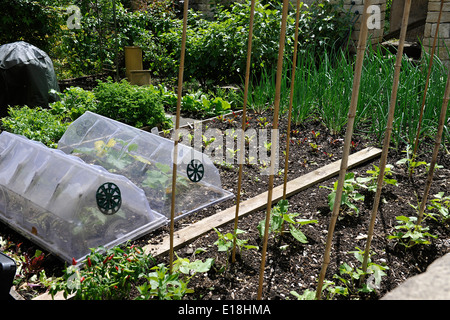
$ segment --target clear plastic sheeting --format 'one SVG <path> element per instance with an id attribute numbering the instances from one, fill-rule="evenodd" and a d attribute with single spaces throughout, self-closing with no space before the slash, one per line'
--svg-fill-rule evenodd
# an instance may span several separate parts
<path id="1" fill-rule="evenodd" d="M 151 208 L 169 219 L 171 214 L 173 158 L 174 142 L 155 134 L 135 128 L 91 112 L 87 112 L 69 126 L 65 133 L 58 143 L 58 148 L 68 154 L 76 155 L 89 164 L 102 166 L 110 172 L 125 176 L 145 192 L 148 201 Z M 212 162 L 206 155 L 180 143 L 178 145 L 176 195 L 175 200 L 175 219 L 177 220 L 193 212 L 233 197 L 232 193 L 222 189 L 219 172 Z"/>
<path id="2" fill-rule="evenodd" d="M 59 150 L 51 149 L 40 143 L 4 131 L 0 135 L 0 219 L 11 227 L 61 258 L 69 262 L 74 258 L 81 262 L 90 252 L 90 248 L 95 248 L 100 246 L 111 247 L 136 238 L 167 223 L 165 217 L 151 209 L 144 192 L 124 176 L 113 174 L 101 167 L 87 164 L 79 158 L 68 155 Z"/>

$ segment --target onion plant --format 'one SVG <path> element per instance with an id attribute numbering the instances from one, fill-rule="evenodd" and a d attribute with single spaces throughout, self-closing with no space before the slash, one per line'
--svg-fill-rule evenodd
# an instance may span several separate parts
<path id="1" fill-rule="evenodd" d="M 354 56 L 342 50 L 333 53 L 327 52 L 318 53 L 311 50 L 300 50 L 295 77 L 295 87 L 293 99 L 292 120 L 297 125 L 312 117 L 319 117 L 333 134 L 342 134 L 347 122 L 353 81 Z M 379 47 L 370 47 L 366 52 L 363 68 L 355 125 L 355 133 L 372 136 L 381 144 L 385 133 L 394 72 L 395 54 Z M 396 147 L 414 142 L 420 117 L 420 112 L 430 59 L 429 54 L 425 51 L 420 61 L 415 61 L 405 58 L 402 62 L 392 134 L 392 144 Z M 421 137 L 435 137 L 442 99 L 447 77 L 446 68 L 439 59 L 435 57 L 430 78 L 421 128 Z M 253 79 L 249 96 L 249 107 L 260 113 L 272 107 L 275 87 L 275 71 L 265 71 L 259 79 Z M 287 63 L 282 78 L 281 111 L 287 111 L 290 82 L 291 64 Z M 443 140 L 444 144 L 450 138 L 450 134 L 445 127 Z"/>

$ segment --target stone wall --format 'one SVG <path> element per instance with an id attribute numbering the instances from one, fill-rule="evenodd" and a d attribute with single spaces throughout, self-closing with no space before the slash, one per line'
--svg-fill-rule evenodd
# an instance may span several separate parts
<path id="1" fill-rule="evenodd" d="M 383 38 L 384 26 L 385 22 L 386 6 L 386 0 L 372 0 L 371 5 L 376 6 L 378 11 L 373 11 L 369 12 L 369 19 L 371 19 L 371 25 L 375 25 L 373 19 L 379 19 L 379 27 L 370 28 L 368 32 L 368 42 L 373 44 L 381 42 Z M 356 48 L 357 46 L 361 28 L 362 24 L 362 17 L 364 9 L 364 0 L 345 0 L 346 4 L 344 6 L 344 10 L 351 10 L 354 14 L 358 16 L 352 33 L 350 47 Z"/>
<path id="2" fill-rule="evenodd" d="M 446 48 L 450 48 L 450 0 L 445 0 L 441 19 L 439 29 L 438 41 L 437 43 L 436 54 L 444 63 L 448 68 L 450 65 L 450 61 L 448 53 Z M 432 45 L 433 45 L 440 8 L 441 0 L 429 0 L 428 5 L 428 12 L 426 20 L 423 43 L 425 53 L 426 52 L 431 52 Z"/>
<path id="3" fill-rule="evenodd" d="M 412 0 L 411 9 L 408 21 L 409 27 L 408 27 L 406 40 L 412 42 L 422 41 L 423 39 L 425 24 L 426 16 L 427 18 L 428 2 L 430 0 Z M 391 5 L 390 18 L 390 33 L 399 32 L 401 30 L 401 26 L 404 12 L 405 0 L 393 0 Z M 395 33 L 396 37 L 398 38 L 397 33 Z"/>

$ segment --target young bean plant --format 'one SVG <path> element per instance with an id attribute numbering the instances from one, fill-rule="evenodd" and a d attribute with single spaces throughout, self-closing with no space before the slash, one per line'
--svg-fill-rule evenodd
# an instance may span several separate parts
<path id="1" fill-rule="evenodd" d="M 274 234 L 276 238 L 281 237 L 285 232 L 284 227 L 286 224 L 290 234 L 298 241 L 305 244 L 308 243 L 307 238 L 303 232 L 300 230 L 300 226 L 312 223 L 317 223 L 317 220 L 297 218 L 299 215 L 299 213 L 289 213 L 288 211 L 289 205 L 287 200 L 283 199 L 278 202 L 276 206 L 272 210 L 270 216 L 270 220 L 268 234 Z M 265 233 L 265 218 L 258 224 L 258 228 L 261 238 L 263 238 Z"/>
<path id="2" fill-rule="evenodd" d="M 356 182 L 362 187 L 367 189 L 372 192 L 376 192 L 378 179 L 380 173 L 380 169 L 377 165 L 373 165 L 374 169 L 372 170 L 367 170 L 366 173 L 370 175 L 366 177 L 360 177 L 356 178 Z M 392 168 L 394 167 L 388 163 L 385 167 L 383 181 L 383 185 L 392 185 L 397 186 L 397 180 L 389 177 L 393 175 Z"/>
<path id="3" fill-rule="evenodd" d="M 426 215 L 437 221 L 444 223 L 444 224 L 450 222 L 450 211 L 449 213 L 450 205 L 450 196 L 444 196 L 444 192 L 439 192 L 434 195 L 434 198 L 430 199 L 429 203 L 426 208 L 431 211 Z"/>
<path id="4" fill-rule="evenodd" d="M 213 264 L 215 259 L 209 258 L 204 261 L 196 260 L 192 262 L 187 258 L 181 258 L 177 256 L 177 260 L 173 262 L 172 272 L 162 263 L 157 265 L 152 268 L 150 273 L 144 277 L 147 281 L 143 284 L 137 287 L 140 295 L 136 300 L 148 300 L 157 298 L 159 300 L 180 300 L 188 293 L 194 293 L 193 289 L 188 288 L 188 284 L 190 280 L 195 274 L 200 273 L 208 272 Z"/>
<path id="5" fill-rule="evenodd" d="M 239 253 L 241 253 L 245 250 L 258 249 L 258 246 L 250 245 L 248 243 L 249 240 L 245 239 L 239 239 L 238 236 L 246 232 L 237 228 L 235 233 L 230 233 L 222 234 L 217 228 L 213 228 L 216 232 L 218 236 L 218 240 L 213 244 L 217 246 L 219 252 L 226 252 L 226 265 L 219 270 L 222 272 L 228 270 L 228 264 L 234 244 Z"/>
<path id="6" fill-rule="evenodd" d="M 332 276 L 342 285 L 331 286 L 327 289 L 332 295 L 338 294 L 346 297 L 355 296 L 360 293 L 368 293 L 375 292 L 375 289 L 379 288 L 383 277 L 387 274 L 384 271 L 389 269 L 385 264 L 380 265 L 373 262 L 369 257 L 366 271 L 358 267 L 354 267 L 345 262 L 339 267 L 339 273 Z M 357 247 L 356 250 L 350 252 L 362 266 L 364 255 L 364 251 Z M 366 280 L 361 283 L 361 279 Z"/>
<path id="7" fill-rule="evenodd" d="M 388 239 L 392 239 L 397 241 L 397 243 L 403 246 L 407 249 L 419 244 L 431 244 L 429 238 L 437 238 L 437 236 L 429 233 L 429 227 L 425 227 L 420 224 L 417 224 L 417 217 L 398 216 L 396 219 L 399 225 L 395 226 L 395 230 L 399 230 L 393 234 L 388 236 Z"/>
<path id="8" fill-rule="evenodd" d="M 341 204 L 343 207 L 341 209 L 351 215 L 354 214 L 358 216 L 359 212 L 359 208 L 354 204 L 358 201 L 364 201 L 365 196 L 358 192 L 359 186 L 355 179 L 355 174 L 352 172 L 350 172 L 345 175 L 344 183 L 342 191 Z M 331 192 L 328 196 L 328 202 L 330 210 L 332 211 L 334 206 L 336 196 L 338 181 L 336 181 L 332 188 L 325 186 L 320 186 L 320 188 L 325 188 L 331 190 Z"/>

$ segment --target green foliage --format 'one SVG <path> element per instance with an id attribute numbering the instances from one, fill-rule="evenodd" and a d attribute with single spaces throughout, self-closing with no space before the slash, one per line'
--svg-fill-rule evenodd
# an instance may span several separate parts
<path id="1" fill-rule="evenodd" d="M 255 249 L 259 248 L 256 246 L 251 245 L 247 245 L 248 241 L 249 240 L 239 239 L 238 236 L 245 233 L 245 231 L 238 229 L 236 230 L 235 234 L 231 233 L 222 234 L 218 229 L 214 228 L 213 228 L 216 232 L 218 236 L 218 240 L 213 244 L 217 245 L 219 251 L 223 252 L 224 251 L 229 252 L 230 249 L 232 249 L 234 241 L 236 244 L 236 246 L 240 252 L 244 250 Z"/>
<path id="2" fill-rule="evenodd" d="M 380 169 L 377 165 L 373 165 L 374 169 L 372 170 L 368 170 L 365 172 L 371 176 L 365 177 L 358 177 L 356 178 L 356 182 L 361 186 L 368 189 L 368 190 L 372 192 L 376 192 L 379 174 L 380 174 Z M 392 170 L 393 166 L 389 164 L 388 163 L 385 167 L 383 181 L 383 185 L 388 185 L 386 184 L 397 186 L 397 180 L 388 178 L 388 177 L 393 175 Z"/>
<path id="3" fill-rule="evenodd" d="M 364 196 L 357 191 L 359 186 L 356 182 L 355 177 L 355 173 L 351 172 L 346 173 L 342 190 L 341 205 L 345 208 L 340 208 L 351 215 L 353 214 L 358 215 L 359 213 L 359 208 L 355 204 L 355 202 L 364 200 Z M 333 188 L 328 187 L 324 186 L 319 187 L 324 188 L 331 190 L 331 192 L 328 196 L 328 202 L 330 210 L 333 211 L 336 196 L 338 181 L 333 184 Z"/>
<path id="4" fill-rule="evenodd" d="M 42 50 L 47 51 L 51 49 L 52 45 L 51 40 L 49 36 L 60 32 L 60 24 L 63 24 L 63 15 L 61 11 L 57 6 L 69 1 L 43 0 L 38 1 L 28 0 L 10 0 L 0 2 L 0 12 L 2 12 L 0 19 L 0 45 L 22 40 L 34 45 Z"/>
<path id="5" fill-rule="evenodd" d="M 305 290 L 303 294 L 300 294 L 295 291 L 291 291 L 290 293 L 296 297 L 298 301 L 299 300 L 315 300 L 315 298 L 316 292 L 308 289 L 306 290 Z"/>
<path id="6" fill-rule="evenodd" d="M 219 96 L 214 96 L 211 94 L 205 93 L 201 90 L 197 90 L 195 91 L 191 91 L 183 95 L 181 99 L 181 109 L 183 114 L 206 118 L 220 115 L 231 112 L 231 103 Z M 168 90 L 164 86 L 159 86 L 160 95 L 163 102 L 168 111 L 175 113 L 176 111 L 178 98 L 176 92 Z"/>
<path id="7" fill-rule="evenodd" d="M 236 246 L 237 252 L 241 254 L 245 250 L 258 249 L 258 246 L 248 245 L 248 240 L 244 239 L 239 239 L 238 236 L 245 233 L 245 231 L 238 229 L 236 229 L 235 233 L 230 233 L 222 234 L 217 228 L 213 228 L 216 232 L 218 236 L 218 240 L 213 244 L 217 246 L 219 252 L 226 252 L 227 254 L 226 265 L 222 269 L 222 271 L 227 270 L 228 264 L 229 259 L 234 245 Z"/>
<path id="8" fill-rule="evenodd" d="M 39 107 L 31 108 L 27 106 L 21 107 L 10 107 L 8 116 L 2 119 L 2 128 L 7 131 L 16 134 L 22 135 L 30 139 L 42 142 L 48 147 L 57 148 L 57 142 L 62 136 L 68 126 L 68 122 L 65 122 L 65 117 L 60 114 L 54 114 L 45 109 Z"/>
<path id="9" fill-rule="evenodd" d="M 300 215 L 297 213 L 289 213 L 288 210 L 289 205 L 287 200 L 283 199 L 278 202 L 276 206 L 272 210 L 270 216 L 269 228 L 268 233 L 273 234 L 277 237 L 280 237 L 284 232 L 284 227 L 286 224 L 288 225 L 289 233 L 298 241 L 302 243 L 307 243 L 308 242 L 306 237 L 299 227 L 303 225 L 313 223 L 317 223 L 317 220 L 307 219 L 295 219 Z M 265 233 L 265 218 L 258 224 L 258 228 L 260 235 L 260 237 L 263 238 Z"/>
<path id="10" fill-rule="evenodd" d="M 420 166 L 425 166 L 428 164 L 424 161 L 418 161 L 412 156 L 412 152 L 411 147 L 409 144 L 403 152 L 407 155 L 405 157 L 401 159 L 396 162 L 397 165 L 406 165 L 408 172 L 414 173 Z"/>
<path id="11" fill-rule="evenodd" d="M 450 219 L 449 208 L 450 210 L 450 196 L 444 196 L 444 192 L 439 192 L 433 196 L 435 197 L 431 199 L 430 200 L 428 206 L 427 204 L 427 209 L 432 211 L 430 211 L 427 215 L 434 219 L 443 223 L 447 223 Z"/>
<path id="12" fill-rule="evenodd" d="M 132 284 L 140 280 L 154 264 L 154 259 L 143 251 L 143 249 L 135 246 L 127 246 L 123 248 L 117 246 L 107 250 L 102 247 L 92 250 L 84 262 L 84 268 L 82 268 L 74 261 L 72 265 L 66 268 L 64 275 L 56 281 L 54 281 L 49 289 L 51 295 L 53 296 L 58 292 L 62 291 L 65 297 L 72 295 L 75 300 L 104 300 L 123 299 L 130 298 Z"/>
<path id="13" fill-rule="evenodd" d="M 250 2 L 236 2 L 227 7 L 218 5 L 215 9 L 215 13 L 213 19 L 205 19 L 200 14 L 189 10 L 185 64 L 190 67 L 185 70 L 186 79 L 196 79 L 204 85 L 211 81 L 215 83 L 240 83 L 245 75 L 250 13 Z M 327 3 L 312 4 L 309 9 L 303 11 L 301 16 L 299 42 L 304 51 L 315 47 L 318 51 L 329 50 L 332 46 L 339 47 L 335 43 L 345 39 L 350 29 L 350 15 L 340 15 L 343 9 L 341 2 L 335 5 Z M 256 1 L 252 41 L 252 63 L 251 70 L 257 76 L 265 69 L 271 69 L 277 62 L 281 15 L 281 8 L 270 4 L 264 4 L 260 1 Z M 174 77 L 180 54 L 181 24 L 173 22 L 169 29 L 156 35 L 158 42 L 165 50 L 156 56 L 151 58 L 155 61 L 160 60 L 167 70 L 171 69 Z M 292 55 L 295 30 L 295 12 L 290 10 L 287 22 L 285 55 L 290 59 Z M 147 39 L 148 43 L 147 47 L 151 48 L 153 39 Z"/>
<path id="14" fill-rule="evenodd" d="M 197 273 L 201 273 L 208 272 L 215 261 L 210 258 L 204 262 L 200 260 L 196 260 L 192 262 L 187 258 L 179 258 L 173 263 L 172 272 L 163 264 L 159 264 L 151 269 L 151 272 L 145 278 L 147 282 L 137 287 L 140 295 L 136 300 L 147 300 L 156 298 L 160 300 L 181 300 L 185 294 L 195 292 L 187 287 L 191 278 Z"/>
<path id="15" fill-rule="evenodd" d="M 393 239 L 399 244 L 405 247 L 406 250 L 416 245 L 427 244 L 431 243 L 428 238 L 437 238 L 437 236 L 433 235 L 428 232 L 429 227 L 425 227 L 420 224 L 417 224 L 417 217 L 398 216 L 396 219 L 399 225 L 395 226 L 395 230 L 399 230 L 393 234 L 388 236 L 388 239 Z"/>
<path id="16" fill-rule="evenodd" d="M 313 49 L 300 50 L 295 77 L 295 87 L 293 99 L 292 121 L 299 124 L 308 119 L 320 119 L 332 133 L 341 133 L 348 121 L 348 110 L 353 82 L 355 59 L 342 50 L 331 53 Z M 355 131 L 375 137 L 381 145 L 386 129 L 387 117 L 396 55 L 369 46 L 366 51 L 362 73 L 360 94 L 355 121 Z M 427 74 L 425 66 L 429 65 L 429 56 L 424 54 L 419 64 L 406 59 L 402 59 L 402 71 L 392 131 L 392 146 L 397 147 L 405 143 L 411 145 L 415 140 L 424 88 Z M 445 66 L 438 60 L 434 60 L 423 118 L 421 136 L 434 139 L 438 125 L 438 121 L 447 74 Z M 253 78 L 250 85 L 248 101 L 250 107 L 259 113 L 266 110 L 272 105 L 275 94 L 275 70 L 268 69 Z M 288 108 L 292 65 L 286 61 L 282 76 L 280 109 L 285 112 Z M 448 141 L 449 135 L 448 131 L 444 130 L 443 145 Z"/>
<path id="17" fill-rule="evenodd" d="M 418 161 L 417 159 L 417 155 L 413 156 L 411 148 L 411 146 L 407 144 L 406 149 L 407 150 L 401 151 L 406 154 L 405 158 L 400 159 L 395 163 L 398 165 L 405 165 L 407 170 L 410 174 L 410 175 L 414 174 L 418 175 L 422 174 L 427 173 L 430 168 L 431 164 L 426 162 L 427 161 Z M 420 167 L 423 167 L 425 170 L 422 171 L 422 173 L 418 172 Z M 435 170 L 436 170 L 442 167 L 437 164 L 435 166 Z"/>
<path id="18" fill-rule="evenodd" d="M 186 287 L 189 281 L 197 272 L 207 272 L 213 263 L 213 259 L 208 259 L 204 262 L 200 260 L 190 261 L 186 258 L 178 258 L 173 264 L 172 272 L 162 263 L 155 265 L 156 261 L 151 255 L 145 253 L 142 247 L 127 245 L 123 247 L 118 246 L 107 250 L 102 247 L 91 249 L 91 252 L 84 261 L 84 267 L 79 266 L 74 260 L 71 266 L 67 267 L 63 276 L 51 282 L 49 290 L 52 297 L 57 293 L 62 291 L 65 297 L 72 295 L 74 300 L 107 300 L 128 299 L 132 297 L 132 290 L 137 289 L 139 293 L 137 300 L 159 299 L 164 300 L 180 299 L 187 293 L 194 292 Z"/>
<path id="19" fill-rule="evenodd" d="M 386 275 L 385 270 L 390 269 L 385 265 L 379 265 L 373 262 L 369 257 L 366 271 L 358 267 L 353 267 L 344 262 L 339 269 L 339 274 L 335 274 L 333 278 L 337 279 L 341 285 L 330 285 L 327 289 L 333 296 L 337 294 L 342 295 L 346 297 L 353 296 L 353 297 L 360 293 L 370 293 L 375 291 L 375 289 L 380 287 L 382 277 Z M 353 253 L 358 262 L 363 263 L 364 255 L 364 251 L 356 247 L 357 250 L 348 253 Z M 366 280 L 366 283 L 361 283 L 362 278 Z"/>
<path id="20" fill-rule="evenodd" d="M 1 19 L 6 29 L 1 34 L 2 43 L 20 39 L 26 40 L 49 52 L 59 77 L 74 77 L 103 71 L 105 66 L 113 67 L 123 59 L 123 50 L 125 46 L 136 45 L 143 48 L 144 69 L 152 70 L 154 77 L 176 79 L 178 70 L 182 29 L 182 21 L 176 15 L 174 2 L 168 1 L 153 1 L 145 4 L 145 10 L 132 11 L 120 2 L 115 1 L 115 8 L 110 0 L 100 0 L 95 2 L 79 0 L 44 0 L 39 2 L 28 0 L 3 1 L 1 10 L 7 13 Z M 186 51 L 186 79 L 198 80 L 203 84 L 210 82 L 219 83 L 223 82 L 240 83 L 245 72 L 250 10 L 250 4 L 237 2 L 227 7 L 220 5 L 216 5 L 213 18 L 207 18 L 192 10 L 189 11 Z M 340 14 L 343 10 L 343 3 L 331 4 L 327 1 L 322 3 L 315 3 L 301 13 L 299 42 L 303 50 L 308 50 L 313 47 L 321 51 L 340 46 L 346 40 L 350 30 L 350 14 Z M 252 70 L 255 74 L 260 74 L 262 70 L 273 67 L 277 58 L 281 16 L 281 9 L 278 5 L 264 4 L 258 0 L 255 7 Z M 81 12 L 81 29 L 69 29 L 66 24 L 70 16 L 66 11 L 68 5 L 77 5 Z M 291 58 L 294 33 L 294 24 L 295 12 L 290 9 L 286 33 L 286 56 Z"/>
<path id="21" fill-rule="evenodd" d="M 160 264 L 152 268 L 153 272 L 147 277 L 147 282 L 137 287 L 140 295 L 137 300 L 148 300 L 156 297 L 159 300 L 181 300 L 185 294 L 194 292 L 186 286 L 189 284 L 181 278 L 179 273 L 170 273 L 168 268 L 163 264 Z"/>
<path id="22" fill-rule="evenodd" d="M 50 112 L 54 114 L 63 114 L 68 117 L 71 121 L 75 120 L 87 111 L 95 112 L 97 103 L 95 99 L 95 94 L 91 91 L 85 90 L 79 87 L 68 87 L 64 92 L 59 94 L 61 100 L 51 104 L 51 108 Z"/>
<path id="23" fill-rule="evenodd" d="M 70 123 L 87 111 L 96 111 L 96 101 L 93 93 L 82 89 L 78 87 L 70 87 L 65 92 L 59 94 L 61 100 L 50 104 L 48 109 L 38 107 L 18 106 L 8 108 L 8 117 L 2 118 L 2 128 L 9 132 L 21 135 L 33 140 L 42 142 L 47 146 L 53 148 L 57 148 L 57 143 L 66 130 Z"/>
<path id="24" fill-rule="evenodd" d="M 166 117 L 163 105 L 159 97 L 159 91 L 152 86 L 135 86 L 130 84 L 125 80 L 118 82 L 114 82 L 110 79 L 105 82 L 99 82 L 97 87 L 93 91 L 98 102 L 96 112 L 101 115 L 105 116 L 132 126 L 139 127 L 147 126 L 151 128 L 156 127 L 163 129 L 171 128 L 171 119 Z"/>

